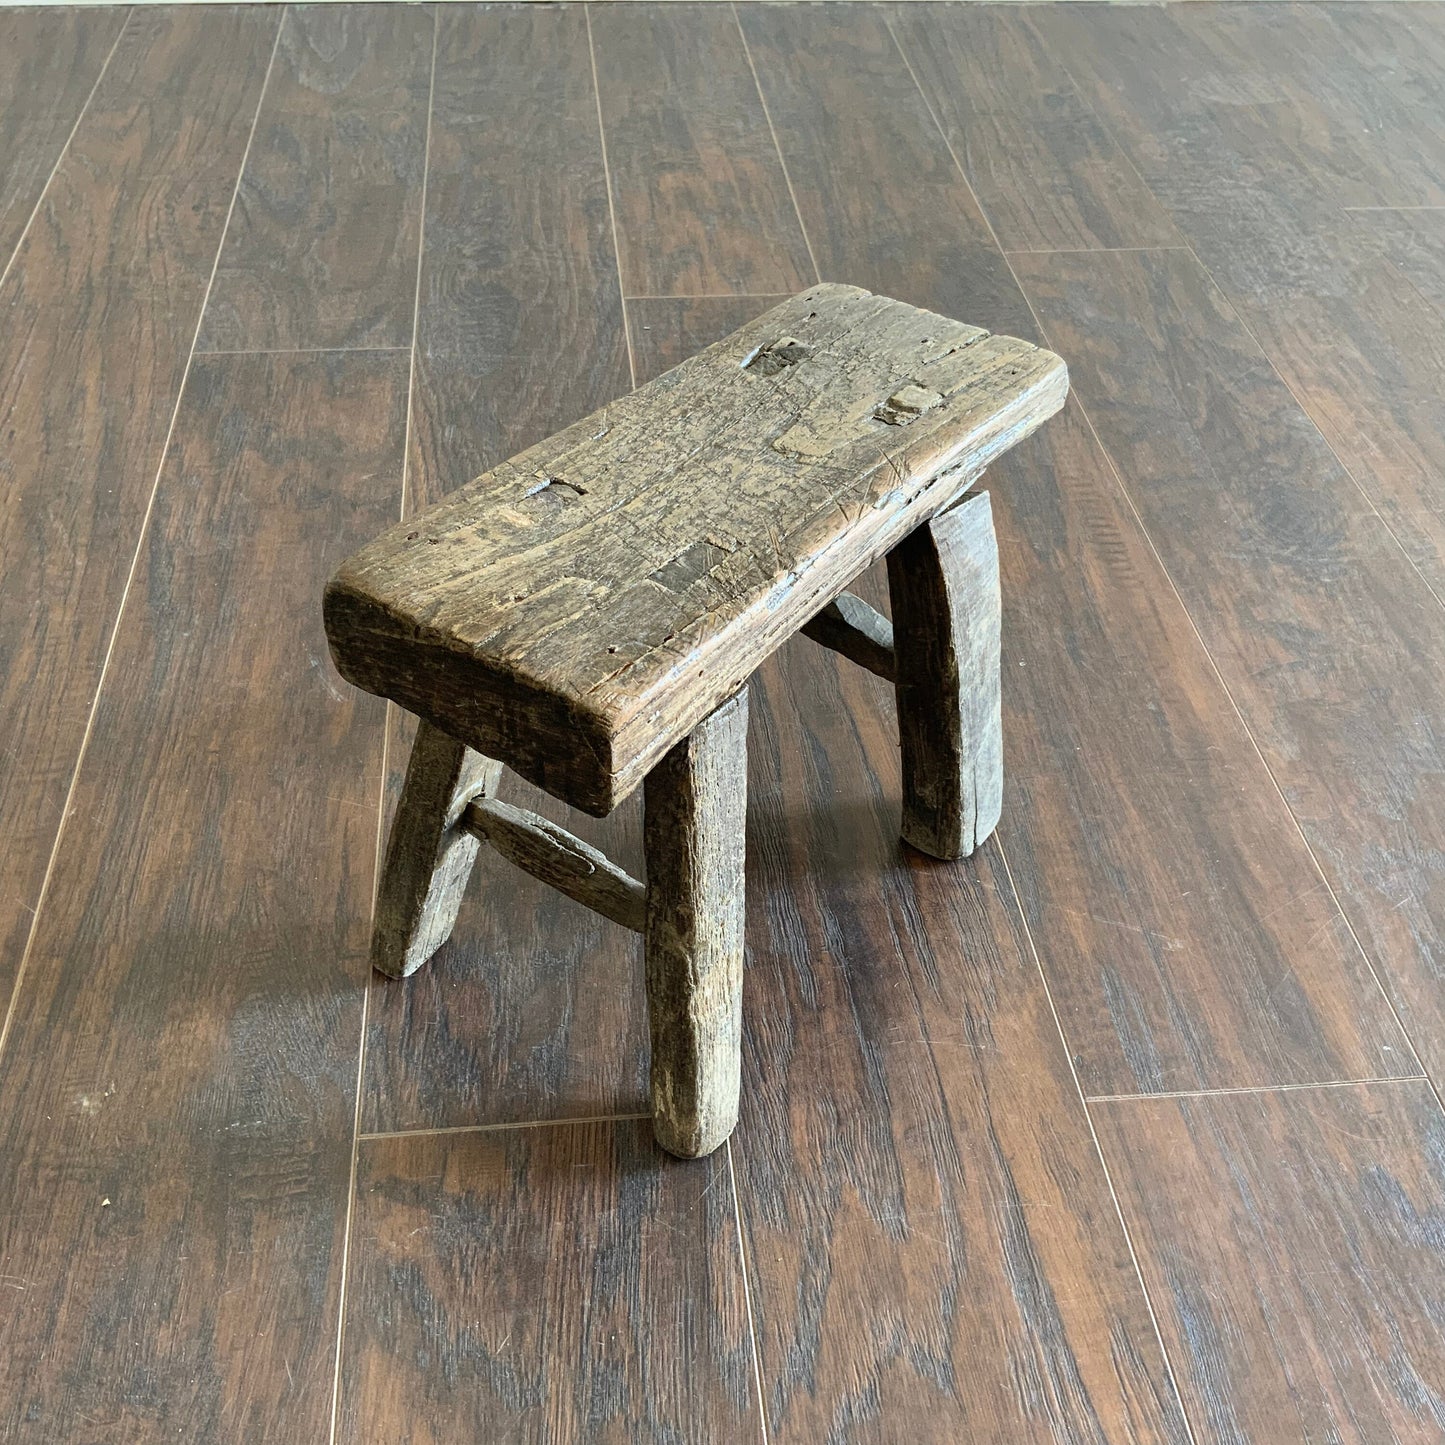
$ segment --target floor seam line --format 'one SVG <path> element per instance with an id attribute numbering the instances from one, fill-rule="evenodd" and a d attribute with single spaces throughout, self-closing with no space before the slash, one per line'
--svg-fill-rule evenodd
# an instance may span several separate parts
<path id="1" fill-rule="evenodd" d="M 496 1132 L 508 1132 L 529 1129 L 607 1123 L 634 1122 L 651 1119 L 651 1113 L 625 1113 L 582 1116 L 560 1116 L 554 1119 L 539 1119 L 378 1131 L 362 1131 L 357 1136 L 359 1143 L 370 1143 L 402 1139 Z"/>
<path id="2" fill-rule="evenodd" d="M 1191 1445 L 1199 1443 L 1175 1366 L 1163 1334 L 1151 1293 L 1111 1171 L 1055 1000 L 1004 848 L 1001 832 L 996 838 L 1013 900 L 1045 995 L 1114 1209 L 1161 1355 L 1161 1361 Z M 1047 334 L 1030 299 L 1020 283 L 1009 258 L 1001 246 L 993 223 L 970 181 L 953 146 L 931 104 L 889 18 L 885 17 L 885 26 L 936 131 L 944 145 L 963 184 L 975 204 L 1017 290 L 1034 319 L 1041 339 L 1047 342 Z"/>
<path id="3" fill-rule="evenodd" d="M 355 1076 L 353 1128 L 344 1215 L 339 1294 L 334 1356 L 332 1396 L 328 1439 L 329 1445 L 335 1445 L 340 1414 L 343 1357 L 350 1284 L 351 1250 L 356 1201 L 356 1186 L 364 1112 L 366 1055 L 374 971 L 371 965 L 370 940 L 368 936 Z M 440 23 L 439 5 L 432 4 L 433 35 L 420 195 L 415 288 L 398 509 L 399 520 L 406 512 L 413 423 L 413 409 L 431 143 Z M 377 904 L 384 865 L 384 840 L 393 704 L 388 700 L 383 710 L 381 762 L 374 853 L 372 903 L 369 934 L 374 930 Z"/>
<path id="4" fill-rule="evenodd" d="M 1188 1090 L 1164 1090 L 1153 1092 L 1096 1094 L 1085 1096 L 1088 1103 L 1102 1103 L 1148 1101 L 1158 1099 L 1181 1099 L 1266 1094 L 1331 1089 L 1364 1087 L 1386 1084 L 1430 1082 L 1427 1073 L 1380 1076 L 1346 1080 L 1327 1080 L 1271 1085 L 1239 1086 L 1225 1086 Z"/>
<path id="5" fill-rule="evenodd" d="M 771 109 L 767 101 L 750 47 L 735 3 L 730 3 L 731 11 L 770 135 L 814 274 L 814 284 L 821 285 L 823 280 L 811 239 L 804 221 L 791 176 L 771 114 Z"/>
<path id="6" fill-rule="evenodd" d="M 632 390 L 637 389 L 637 374 L 623 273 L 622 259 L 607 144 L 591 19 L 591 3 L 586 3 L 583 7 L 596 109 L 600 150 L 612 237 L 619 303 L 620 308 Z"/>
<path id="7" fill-rule="evenodd" d="M 0 1028 L 0 1057 L 3 1053 L 13 1025 L 38 928 L 90 742 L 99 706 L 131 590 L 149 534 L 152 515 L 193 366 L 196 346 L 204 320 L 272 72 L 288 7 L 281 5 L 275 38 L 258 96 L 256 110 L 239 165 L 230 203 L 220 232 L 212 266 L 201 301 L 191 343 L 177 389 L 159 460 L 139 525 L 134 551 L 114 616 L 51 849 L 12 985 L 10 997 Z"/>
<path id="8" fill-rule="evenodd" d="M 130 6 L 127 10 L 113 42 L 64 142 L 61 147 L 3 269 L 0 273 L 0 288 L 4 285 L 22 250 L 31 228 L 70 149 L 73 141 L 108 70 L 112 59 L 132 19 L 135 6 Z"/>

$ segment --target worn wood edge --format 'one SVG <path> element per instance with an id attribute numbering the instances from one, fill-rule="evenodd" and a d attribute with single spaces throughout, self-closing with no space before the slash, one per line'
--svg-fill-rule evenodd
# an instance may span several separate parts
<path id="1" fill-rule="evenodd" d="M 603 854 L 563 828 L 534 813 L 488 797 L 472 802 L 463 815 L 459 826 L 477 839 L 487 842 L 506 859 L 543 882 L 612 921 L 639 933 L 645 928 L 645 886 L 616 865 Z"/>
<path id="2" fill-rule="evenodd" d="M 799 629 L 803 635 L 890 682 L 897 676 L 892 623 L 864 600 L 845 590 Z"/>
<path id="3" fill-rule="evenodd" d="M 464 809 L 475 797 L 493 792 L 501 778 L 503 767 L 424 721 L 417 728 L 402 794 L 392 825 L 376 900 L 371 945 L 372 966 L 393 979 L 409 976 L 423 966 L 451 935 L 479 844 L 459 826 Z"/>
<path id="4" fill-rule="evenodd" d="M 989 493 L 981 490 L 919 528 L 888 556 L 889 586 L 897 629 L 896 700 L 903 765 L 903 841 L 929 856 L 946 860 L 972 855 L 994 830 L 1001 814 L 1003 777 L 998 554 Z"/>
<path id="5" fill-rule="evenodd" d="M 698 1158 L 718 1148 L 733 1131 L 739 1111 L 744 937 L 748 694 L 744 688 L 727 700 L 671 749 L 646 779 L 644 821 L 647 863 L 645 969 L 651 1043 L 650 1083 L 655 1137 L 662 1148 L 681 1158 Z"/>
<path id="6" fill-rule="evenodd" d="M 324 603 L 327 635 L 338 670 L 348 682 L 400 702 L 572 806 L 602 817 L 633 792 L 670 747 L 748 680 L 755 668 L 852 581 L 918 526 L 952 505 L 996 458 L 1039 427 L 1063 406 L 1070 380 L 1062 359 L 1027 342 L 977 331 L 977 345 L 1003 348 L 992 365 L 1014 364 L 1032 374 L 1003 405 L 979 416 L 974 430 L 928 459 L 932 473 L 904 506 L 891 511 L 879 504 L 870 509 L 879 519 L 865 549 L 857 550 L 854 532 L 843 532 L 801 568 L 788 571 L 720 627 L 707 617 L 666 641 L 677 663 L 645 690 L 612 706 L 599 685 L 579 696 L 564 695 L 518 669 L 499 666 L 444 632 L 421 627 L 374 596 L 366 586 L 364 554 L 348 560 L 327 586 Z M 861 481 L 900 464 L 876 439 L 863 439 L 856 448 L 867 456 L 854 467 Z M 658 723 L 679 670 L 697 673 L 683 706 L 667 709 L 666 727 Z M 698 355 L 737 347 L 740 336 L 772 317 L 771 311 Z M 522 469 L 530 450 L 493 470 L 497 475 Z M 858 287 L 826 286 L 824 290 L 867 297 Z M 596 424 L 594 415 L 565 430 L 581 432 Z M 567 737 L 570 747 L 558 749 L 556 738 Z"/>

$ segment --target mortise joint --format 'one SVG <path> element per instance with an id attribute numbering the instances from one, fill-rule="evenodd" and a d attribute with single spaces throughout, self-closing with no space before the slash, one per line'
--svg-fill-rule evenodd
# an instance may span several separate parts
<path id="1" fill-rule="evenodd" d="M 893 393 L 874 413 L 875 419 L 890 425 L 904 425 L 914 420 L 920 415 L 940 405 L 944 399 L 941 393 L 915 383 L 910 382 Z"/>
<path id="2" fill-rule="evenodd" d="M 563 488 L 571 491 L 580 497 L 587 495 L 587 489 L 581 485 L 563 478 L 547 475 L 525 493 L 525 497 L 530 498 L 545 492 L 552 488 Z"/>
<path id="3" fill-rule="evenodd" d="M 758 347 L 743 360 L 742 368 L 764 376 L 771 376 L 808 358 L 812 354 L 805 345 L 792 336 L 785 336 L 775 341 Z"/>

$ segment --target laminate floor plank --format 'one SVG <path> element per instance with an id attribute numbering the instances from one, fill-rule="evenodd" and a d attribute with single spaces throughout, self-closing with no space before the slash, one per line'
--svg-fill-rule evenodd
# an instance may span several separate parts
<path id="1" fill-rule="evenodd" d="M 1426 1082 L 1115 1103 L 1095 1107 L 1095 1116 L 1196 1432 L 1202 1440 L 1290 1445 L 1329 1439 L 1347 1445 L 1439 1441 L 1445 1434 L 1445 1265 L 1439 1243 L 1445 1228 L 1445 1120 Z"/>
<path id="2" fill-rule="evenodd" d="M 801 638 L 766 663 L 751 686 L 747 963 L 742 1119 L 733 1143 L 771 1441 L 1152 1441 L 1186 1437 L 1044 988 L 995 845 L 967 864 L 942 865 L 905 851 L 898 842 L 901 794 L 896 723 L 888 685 Z M 713 300 L 629 302 L 643 379 L 745 321 L 757 303 Z M 871 601 L 883 602 L 878 568 L 862 584 Z"/>
<path id="3" fill-rule="evenodd" d="M 1181 239 L 1167 214 L 1079 92 L 1060 61 L 1010 6 L 908 4 L 891 9 L 890 21 L 953 150 L 1005 251 L 1180 245 Z"/>
<path id="4" fill-rule="evenodd" d="M 687 1441 L 691 1445 L 739 1445 L 760 1440 L 752 1354 L 726 1151 L 686 1166 L 663 1158 L 652 1142 L 649 1121 L 619 1121 L 365 1141 L 360 1160 L 337 1445 L 443 1445 L 504 1440 L 522 1445 L 569 1445 L 573 1442 Z"/>
<path id="5" fill-rule="evenodd" d="M 123 7 L 104 9 L 7 9 L 0 12 L 0 104 L 0 273 L 6 268 L 125 21 L 127 12 Z"/>
<path id="6" fill-rule="evenodd" d="M 958 173 L 880 9 L 824 4 L 803 6 L 744 5 L 737 9 L 797 198 L 803 224 L 823 279 L 847 281 L 994 331 L 1032 339 L 1033 323 L 974 197 Z"/>
<path id="7" fill-rule="evenodd" d="M 201 351 L 407 346 L 411 343 L 435 11 L 424 6 L 324 5 L 287 8 L 274 65 L 198 344 Z"/>
<path id="8" fill-rule="evenodd" d="M 382 705 L 338 686 L 330 669 L 317 599 L 330 569 L 393 515 L 404 445 L 407 357 L 355 355 L 200 358 L 193 369 L 73 802 L 73 811 L 0 1068 L 0 1268 L 8 1287 L 0 1293 L 0 1436 L 19 1445 L 74 1445 L 83 1441 L 286 1442 L 327 1438 L 381 767 Z"/>
<path id="9" fill-rule="evenodd" d="M 1325 79 L 1303 65 L 1295 73 L 1255 59 L 1241 76 L 1242 56 L 1265 46 L 1264 14 L 1253 21 L 1224 6 L 1218 15 L 1154 9 L 1127 26 L 1111 15 L 1089 20 L 1068 6 L 1030 11 L 1030 22 L 1059 54 L 1227 297 L 1436 594 L 1445 598 L 1445 405 L 1436 382 L 1444 357 L 1437 311 L 1420 306 L 1416 289 L 1370 241 L 1371 212 L 1342 212 L 1341 197 L 1359 199 L 1343 182 L 1355 174 L 1406 174 L 1403 162 L 1349 151 L 1366 121 L 1310 118 L 1332 93 Z M 1349 74 L 1343 51 L 1330 51 L 1330 70 Z M 1299 15 L 1299 25 L 1339 24 L 1341 11 L 1333 19 Z M 1361 83 L 1363 96 L 1386 97 L 1389 87 Z M 1396 197 L 1430 194 L 1412 181 Z M 1245 96 L 1222 89 L 1225 77 L 1235 77 Z M 1254 86 L 1264 86 L 1264 98 L 1248 104 Z"/>
<path id="10" fill-rule="evenodd" d="M 0 294 L 0 554 L 5 560 L 0 593 L 0 837 L 0 997 L 7 1002 L 39 901 L 43 880 L 170 423 L 275 38 L 275 10 L 139 10 L 131 18 Z"/>
<path id="11" fill-rule="evenodd" d="M 1432 1070 L 1445 1069 L 1445 999 L 1440 988 L 1445 910 L 1445 644 L 1438 606 L 1387 531 L 1297 408 L 1226 302 L 1187 251 L 1015 259 L 1052 342 L 1070 359 L 1076 388 L 1228 686 L 1411 1038 Z"/>
<path id="12" fill-rule="evenodd" d="M 726 4 L 651 6 L 605 5 L 594 8 L 591 21 L 617 224 L 623 290 L 628 296 L 794 293 L 814 281 L 814 271 L 733 12 Z"/>
<path id="13" fill-rule="evenodd" d="M 1390 260 L 1407 278 L 1421 295 L 1434 306 L 1437 312 L 1445 317 L 1445 208 L 1436 209 L 1380 210 L 1357 216 L 1358 224 L 1372 239 L 1376 249 Z"/>
<path id="14" fill-rule="evenodd" d="M 584 12 L 579 7 L 441 7 L 407 503 L 418 508 L 629 389 L 630 378 Z M 633 1113 L 646 1109 L 645 1014 L 640 1005 L 640 955 L 636 936 L 569 901 L 484 848 L 452 940 L 423 970 L 403 983 L 376 980 L 369 1013 L 364 1127 L 379 1130 Z M 601 822 L 583 819 L 509 775 L 502 796 L 560 821 L 638 875 L 641 869 L 640 800 Z M 389 750 L 390 798 L 394 806 L 410 746 L 410 719 L 393 708 Z"/>

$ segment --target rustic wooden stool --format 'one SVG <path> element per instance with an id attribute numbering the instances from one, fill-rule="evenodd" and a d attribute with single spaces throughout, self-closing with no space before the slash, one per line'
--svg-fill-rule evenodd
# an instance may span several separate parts
<path id="1" fill-rule="evenodd" d="M 394 700 L 421 718 L 379 889 L 372 962 L 392 977 L 417 970 L 449 936 L 480 839 L 535 876 L 644 937 L 655 1133 L 664 1148 L 686 1157 L 708 1154 L 728 1136 L 738 1116 L 744 905 L 747 678 L 777 647 L 799 631 L 895 683 L 903 765 L 903 839 L 939 859 L 970 854 L 995 827 L 1001 806 L 998 560 L 987 492 L 962 499 L 987 465 L 1064 404 L 1067 368 L 1054 354 L 853 288 L 822 284 L 791 299 L 654 381 L 489 472 L 355 554 L 325 593 L 326 630 L 339 672 L 357 686 Z M 571 806 L 600 817 L 644 785 L 646 884 L 561 828 L 494 797 L 504 764 Z M 886 553 L 894 623 L 842 589 Z"/>

